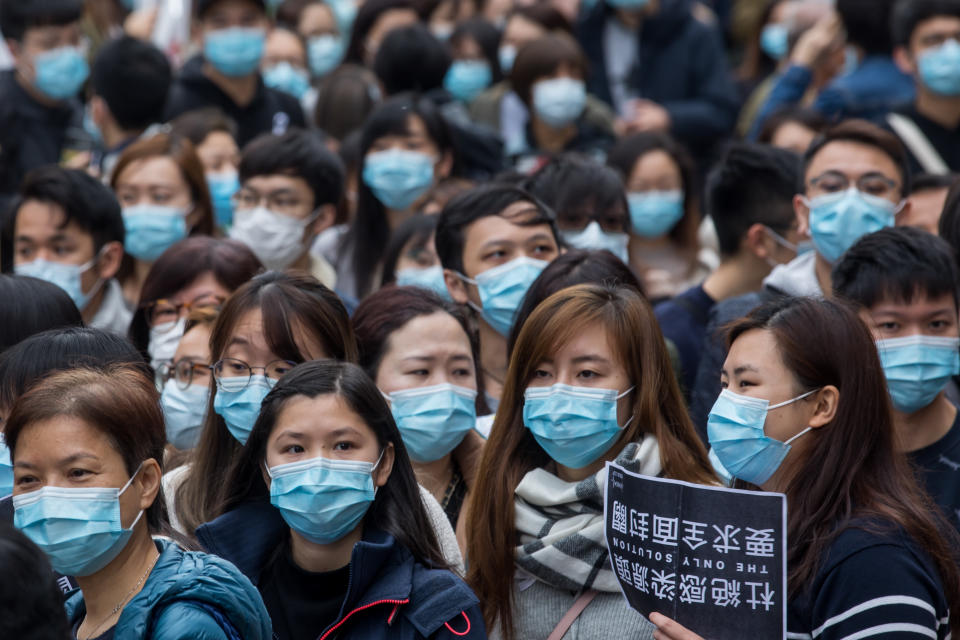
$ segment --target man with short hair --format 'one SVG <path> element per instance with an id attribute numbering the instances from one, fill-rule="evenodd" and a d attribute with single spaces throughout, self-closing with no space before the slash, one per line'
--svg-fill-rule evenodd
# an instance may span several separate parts
<path id="1" fill-rule="evenodd" d="M 89 101 L 89 122 L 101 139 L 102 150 L 91 164 L 107 180 L 121 152 L 154 125 L 161 123 L 172 77 L 171 67 L 165 55 L 150 43 L 126 35 L 104 43 L 98 52 L 92 66 L 91 79 L 92 95 Z"/>
<path id="2" fill-rule="evenodd" d="M 457 303 L 470 307 L 477 314 L 480 342 L 480 364 L 486 375 L 488 402 L 497 405 L 507 369 L 507 338 L 513 326 L 513 319 L 529 287 L 550 261 L 558 256 L 561 244 L 553 213 L 527 192 L 517 187 L 497 183 L 472 189 L 452 199 L 441 212 L 437 225 L 435 241 L 438 256 L 444 269 L 444 278 L 451 297 Z"/>
<path id="3" fill-rule="evenodd" d="M 687 392 L 693 387 L 710 310 L 718 302 L 758 290 L 773 267 L 796 258 L 799 238 L 793 200 L 799 178 L 800 158 L 792 152 L 763 145 L 741 143 L 730 146 L 707 179 L 705 208 L 718 234 L 721 263 L 700 285 L 692 287 L 671 300 L 658 304 L 654 310 L 663 332 L 677 347 L 682 365 L 681 379 Z"/>
<path id="4" fill-rule="evenodd" d="M 951 171 L 960 171 L 960 0 L 902 0 L 896 5 L 892 22 L 895 45 L 894 58 L 899 68 L 915 77 L 916 97 L 911 103 L 886 115 L 887 124 L 898 134 L 910 152 L 912 167 L 930 174 L 945 174 Z"/>
<path id="5" fill-rule="evenodd" d="M 111 190 L 83 171 L 47 165 L 28 174 L 4 221 L 2 234 L 13 240 L 13 269 L 16 274 L 36 277 L 58 285 L 66 291 L 81 312 L 85 324 L 126 336 L 132 314 L 123 297 L 121 286 L 115 279 L 123 258 L 124 226 L 120 206 Z"/>
<path id="6" fill-rule="evenodd" d="M 66 151 L 89 145 L 89 138 L 83 133 L 82 122 L 83 108 L 76 96 L 89 75 L 86 53 L 81 46 L 80 18 L 83 12 L 83 0 L 0 0 L 0 28 L 15 62 L 15 68 L 0 72 L 0 194 L 0 207 L 15 194 L 27 172 L 43 165 L 60 162 Z"/>
<path id="7" fill-rule="evenodd" d="M 924 486 L 954 526 L 960 529 L 960 425 L 957 408 L 947 397 L 947 387 L 954 387 L 950 379 L 960 373 L 960 340 L 957 293 L 960 279 L 951 248 L 945 241 L 920 229 L 903 227 L 882 230 L 864 237 L 853 246 L 835 266 L 832 273 L 835 295 L 854 303 L 876 340 L 893 407 L 894 423 L 899 448 L 908 455 Z"/>
<path id="8" fill-rule="evenodd" d="M 263 0 L 197 0 L 194 7 L 204 52 L 186 62 L 173 84 L 166 108 L 165 119 L 170 120 L 187 111 L 210 106 L 218 107 L 238 124 L 237 142 L 241 147 L 261 133 L 283 134 L 289 127 L 305 127 L 305 120 L 298 100 L 292 95 L 265 86 L 259 71 L 269 22 Z"/>
<path id="9" fill-rule="evenodd" d="M 774 296 L 824 296 L 832 290 L 829 272 L 845 251 L 864 235 L 895 224 L 898 215 L 909 211 L 910 173 L 905 151 L 895 135 L 863 120 L 849 120 L 829 128 L 813 142 L 803 157 L 801 191 L 794 196 L 793 203 L 800 235 L 811 237 L 814 250 L 801 254 L 789 263 L 776 267 L 764 281 L 762 291 L 728 299 L 714 306 L 706 332 L 695 384 L 691 396 L 691 415 L 701 434 L 705 434 L 707 417 L 720 391 L 719 371 L 726 356 L 722 327 Z"/>

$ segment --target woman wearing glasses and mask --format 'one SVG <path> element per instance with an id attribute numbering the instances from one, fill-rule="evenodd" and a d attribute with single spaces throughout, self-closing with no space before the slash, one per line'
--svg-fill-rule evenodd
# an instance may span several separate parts
<path id="1" fill-rule="evenodd" d="M 326 360 L 301 364 L 285 376 L 267 396 L 249 439 L 224 477 L 223 516 L 198 528 L 196 537 L 207 550 L 229 560 L 257 585 L 270 613 L 275 639 L 442 640 L 487 638 L 475 596 L 461 580 L 448 571 L 404 445 L 388 404 L 372 380 L 355 364 Z"/>
<path id="2" fill-rule="evenodd" d="M 197 526 L 216 517 L 222 484 L 217 480 L 235 459 L 248 437 L 259 412 L 261 401 L 284 374 L 301 362 L 327 358 L 356 361 L 357 347 L 346 310 L 335 294 L 310 276 L 266 271 L 241 287 L 225 302 L 212 331 L 210 342 L 213 381 L 201 434 L 187 465 L 177 468 L 165 478 L 165 488 L 173 498 L 176 519 L 185 533 L 191 536 Z"/>

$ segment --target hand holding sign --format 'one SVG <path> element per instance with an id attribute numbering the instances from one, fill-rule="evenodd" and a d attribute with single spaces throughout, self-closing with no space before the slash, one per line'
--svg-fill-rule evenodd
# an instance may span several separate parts
<path id="1" fill-rule="evenodd" d="M 606 534 L 611 563 L 628 604 L 648 617 L 655 612 L 666 615 L 651 616 L 665 640 L 696 640 L 700 634 L 712 640 L 736 640 L 743 637 L 742 631 L 748 624 L 753 637 L 768 639 L 786 637 L 786 555 L 785 551 L 786 507 L 784 495 L 701 486 L 677 481 L 638 475 L 608 462 L 605 507 Z"/>

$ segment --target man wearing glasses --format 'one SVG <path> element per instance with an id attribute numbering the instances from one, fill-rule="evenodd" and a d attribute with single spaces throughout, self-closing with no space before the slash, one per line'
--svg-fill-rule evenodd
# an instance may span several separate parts
<path id="1" fill-rule="evenodd" d="M 812 240 L 814 249 L 775 269 L 765 280 L 761 291 L 723 301 L 712 309 L 696 380 L 691 395 L 691 414 L 697 426 L 705 433 L 706 418 L 720 391 L 718 373 L 726 355 L 723 326 L 760 304 L 778 295 L 805 296 L 824 296 L 831 292 L 831 269 L 844 253 L 863 236 L 896 224 L 899 217 L 909 210 L 909 168 L 906 154 L 899 140 L 893 134 L 865 121 L 849 120 L 834 126 L 813 142 L 803 157 L 803 182 L 800 193 L 793 198 L 799 234 Z"/>

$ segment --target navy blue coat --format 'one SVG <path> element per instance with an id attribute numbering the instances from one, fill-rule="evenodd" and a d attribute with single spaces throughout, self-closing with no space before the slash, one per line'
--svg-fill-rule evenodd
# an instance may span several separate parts
<path id="1" fill-rule="evenodd" d="M 487 637 L 477 598 L 462 580 L 449 571 L 430 569 L 417 562 L 411 553 L 386 532 L 366 527 L 362 541 L 353 546 L 351 562 L 351 575 L 347 593 L 336 621 L 319 635 L 318 639 L 408 640 L 465 638 L 469 640 L 479 640 Z M 198 528 L 195 534 L 205 550 L 230 561 L 256 585 L 271 555 L 289 533 L 289 529 L 277 510 L 267 502 L 249 502 Z"/>
<path id="2" fill-rule="evenodd" d="M 642 22 L 639 43 L 639 58 L 634 66 L 629 85 L 641 97 L 656 102 L 668 110 L 672 120 L 671 133 L 693 148 L 705 147 L 730 133 L 735 123 L 739 108 L 739 99 L 736 86 L 728 70 L 725 50 L 718 28 L 695 19 L 690 12 L 690 0 L 674 0 L 663 4 L 658 14 Z M 577 26 L 577 36 L 592 67 L 587 86 L 590 93 L 612 105 L 612 98 L 607 76 L 603 39 L 604 25 L 613 12 L 603 0 L 598 0 L 582 17 Z"/>

